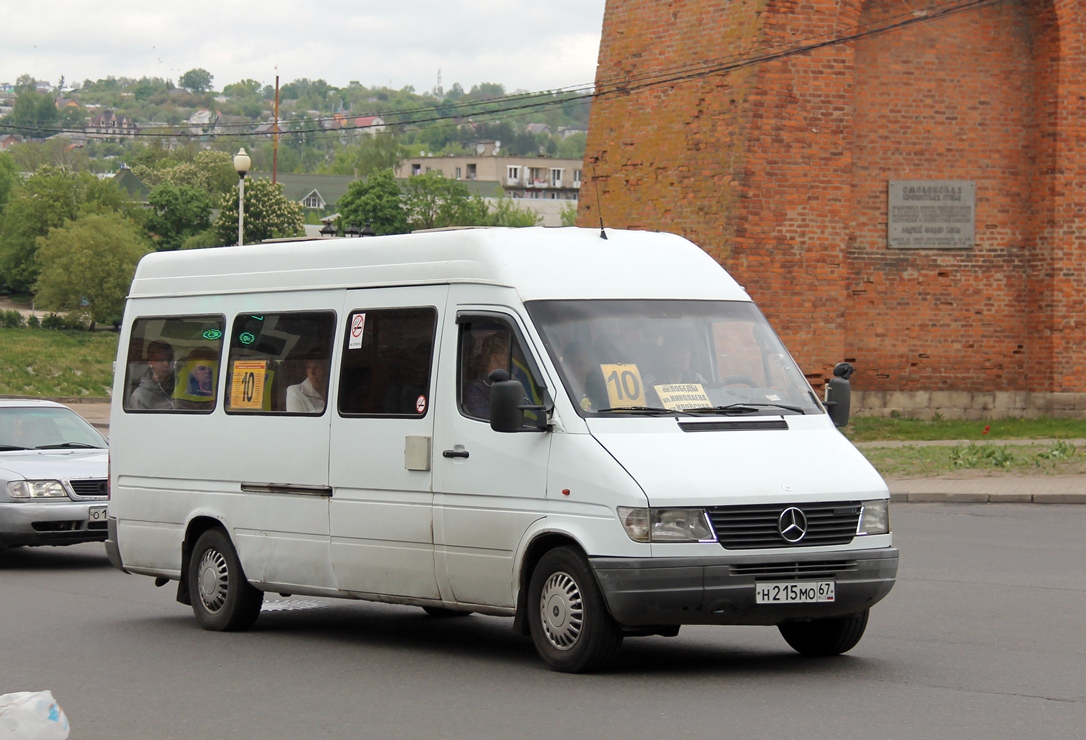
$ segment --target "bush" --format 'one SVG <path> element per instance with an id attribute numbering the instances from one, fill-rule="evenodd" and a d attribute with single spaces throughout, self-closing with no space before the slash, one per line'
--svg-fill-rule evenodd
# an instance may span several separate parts
<path id="1" fill-rule="evenodd" d="M 40 327 L 44 329 L 69 330 L 85 330 L 87 327 L 81 320 L 64 315 L 52 313 L 40 320 Z"/>
<path id="2" fill-rule="evenodd" d="M 0 325 L 4 328 L 19 328 L 25 326 L 26 321 L 21 313 L 15 310 L 5 310 L 0 312 Z"/>

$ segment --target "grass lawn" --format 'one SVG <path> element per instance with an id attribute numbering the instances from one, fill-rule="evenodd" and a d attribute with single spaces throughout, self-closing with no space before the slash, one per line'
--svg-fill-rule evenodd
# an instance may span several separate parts
<path id="1" fill-rule="evenodd" d="M 1086 439 L 1086 419 L 1060 419 L 1048 417 L 1029 419 L 1013 418 L 971 421 L 938 419 L 934 420 L 924 420 L 912 418 L 881 418 L 852 416 L 848 426 L 842 429 L 846 436 L 854 442 L 884 441 L 969 440 L 982 441 L 1016 439 Z"/>
<path id="2" fill-rule="evenodd" d="M 116 357 L 118 334 L 111 331 L 68 331 L 24 328 L 8 329 L 0 328 L 0 394 L 26 396 L 108 398 L 111 392 L 113 375 L 112 366 Z"/>
<path id="3" fill-rule="evenodd" d="M 1086 475 L 1086 451 L 1082 447 L 1061 441 L 1049 441 L 1041 444 L 1007 445 L 965 443 L 957 445 L 908 445 L 889 447 L 861 447 L 861 451 L 883 476 L 889 478 L 916 478 L 942 476 L 955 477 L 968 477 L 1010 475 L 1023 476 Z"/>

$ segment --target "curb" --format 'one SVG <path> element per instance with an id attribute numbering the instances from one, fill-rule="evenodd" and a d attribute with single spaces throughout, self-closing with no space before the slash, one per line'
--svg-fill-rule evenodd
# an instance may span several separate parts
<path id="1" fill-rule="evenodd" d="M 896 503 L 978 503 L 1055 504 L 1086 504 L 1086 493 L 1055 493 L 989 494 L 970 492 L 947 492 L 899 493 L 891 492 L 890 501 Z"/>

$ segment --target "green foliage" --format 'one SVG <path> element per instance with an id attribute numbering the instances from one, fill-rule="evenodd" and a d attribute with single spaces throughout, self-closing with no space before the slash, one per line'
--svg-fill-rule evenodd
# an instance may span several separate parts
<path id="1" fill-rule="evenodd" d="M 432 171 L 425 174 L 409 177 L 404 188 L 403 204 L 411 230 L 439 228 L 460 225 L 469 225 L 481 216 L 477 208 L 473 206 L 467 186 L 462 182 L 444 177 L 440 171 Z"/>
<path id="2" fill-rule="evenodd" d="M 15 163 L 11 157 L 0 154 L 0 217 L 2 217 L 3 211 L 5 206 L 19 183 L 19 179 Z"/>
<path id="3" fill-rule="evenodd" d="M 184 250 L 191 249 L 198 249 L 223 246 L 213 228 L 209 228 L 185 239 L 180 248 Z"/>
<path id="4" fill-rule="evenodd" d="M 206 191 L 189 185 L 175 185 L 169 182 L 164 182 L 152 188 L 148 195 L 148 203 L 152 210 L 144 224 L 145 232 L 159 251 L 170 251 L 178 249 L 186 239 L 209 228 L 211 224 L 210 216 L 213 206 L 212 196 Z"/>
<path id="5" fill-rule="evenodd" d="M 65 138 L 51 138 L 44 141 L 27 141 L 14 145 L 9 151 L 9 155 L 18 168 L 24 172 L 35 172 L 46 166 L 51 166 L 65 172 L 91 171 L 91 163 L 84 149 L 71 146 L 71 141 Z"/>
<path id="6" fill-rule="evenodd" d="M 150 249 L 136 224 L 118 213 L 84 214 L 63 227 L 51 229 L 48 235 L 37 240 L 42 269 L 35 286 L 36 302 L 46 309 L 66 311 L 72 316 L 89 321 L 92 329 L 96 322 L 108 321 L 122 314 L 124 301 L 138 262 Z"/>
<path id="7" fill-rule="evenodd" d="M 117 353 L 118 334 L 114 332 L 58 331 L 20 328 L 16 329 L 0 328 L 0 394 L 58 397 L 76 397 L 107 398 L 110 394 L 113 376 L 112 365 Z"/>
<path id="8" fill-rule="evenodd" d="M 407 233 L 409 229 L 406 213 L 402 201 L 401 191 L 391 170 L 379 170 L 365 179 L 352 182 L 337 204 L 340 217 L 336 225 L 341 232 L 350 224 L 364 225 L 368 223 L 378 235 Z"/>
<path id="9" fill-rule="evenodd" d="M 26 320 L 22 313 L 16 310 L 5 310 L 0 312 L 0 327 L 9 328 L 18 328 L 26 325 Z"/>
<path id="10" fill-rule="evenodd" d="M 58 112 L 52 95 L 36 93 L 32 88 L 23 90 L 17 94 L 11 113 L 3 119 L 3 123 L 11 126 L 15 132 L 27 136 L 48 136 L 57 132 Z"/>
<path id="11" fill-rule="evenodd" d="M 43 167 L 25 181 L 11 198 L 3 213 L 3 227 L 0 231 L 0 282 L 15 290 L 29 290 L 37 280 L 43 264 L 38 255 L 38 238 L 47 235 L 51 229 L 58 228 L 82 215 L 94 213 L 115 213 L 131 216 L 138 215 L 138 208 L 127 199 L 127 195 L 112 180 L 101 180 L 88 173 L 69 173 L 50 167 Z"/>
<path id="12" fill-rule="evenodd" d="M 224 86 L 222 92 L 223 96 L 230 98 L 242 98 L 252 96 L 260 96 L 261 92 L 261 85 L 258 81 L 249 78 Z"/>
<path id="13" fill-rule="evenodd" d="M 572 201 L 562 206 L 560 213 L 561 222 L 562 226 L 570 227 L 576 225 L 576 221 L 578 210 L 576 203 Z"/>
<path id="14" fill-rule="evenodd" d="M 956 446 L 951 449 L 950 454 L 951 463 L 956 467 L 962 468 L 993 467 L 1010 468 L 1014 461 L 1014 454 L 1008 447 L 989 444 L 976 445 L 971 444 L 964 446 Z"/>
<path id="15" fill-rule="evenodd" d="M 334 160 L 330 163 L 319 166 L 317 171 L 322 174 L 352 175 L 366 177 L 380 170 L 390 169 L 394 171 L 408 155 L 407 150 L 394 135 L 384 134 L 367 135 L 363 134 L 353 143 L 343 148 L 337 148 Z"/>
<path id="16" fill-rule="evenodd" d="M 485 201 L 475 195 L 478 201 L 482 202 L 485 211 L 482 215 L 481 222 L 467 225 L 479 225 L 513 227 L 528 227 L 540 225 L 542 217 L 535 212 L 519 206 L 514 199 L 508 198 L 497 199 L 493 208 L 487 208 Z"/>
<path id="17" fill-rule="evenodd" d="M 237 175 L 232 162 L 232 156 L 228 153 L 210 150 L 190 150 L 191 159 L 184 155 L 160 157 L 155 150 L 150 149 L 143 153 L 142 161 L 132 166 L 133 173 L 145 184 L 153 188 L 163 183 L 200 189 L 214 196 L 224 195 L 237 185 Z"/>
<path id="18" fill-rule="evenodd" d="M 244 239 L 247 244 L 257 243 L 266 239 L 298 236 L 304 233 L 301 204 L 285 199 L 282 183 L 273 183 L 268 179 L 246 179 L 244 210 Z M 239 197 L 237 185 L 221 199 L 220 213 L 213 226 L 219 244 L 228 245 L 237 243 L 238 221 L 237 205 Z"/>
<path id="19" fill-rule="evenodd" d="M 178 81 L 180 86 L 197 93 L 205 92 L 212 89 L 213 76 L 206 70 L 202 68 L 194 68 L 182 74 Z"/>

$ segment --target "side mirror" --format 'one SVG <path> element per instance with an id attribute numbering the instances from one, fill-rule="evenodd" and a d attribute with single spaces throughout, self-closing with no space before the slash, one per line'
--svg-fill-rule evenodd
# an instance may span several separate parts
<path id="1" fill-rule="evenodd" d="M 851 402 L 850 398 L 851 392 L 849 379 L 856 370 L 850 363 L 840 362 L 834 368 L 834 377 L 827 382 L 824 404 L 831 419 L 836 427 L 845 427 L 849 422 Z"/>
<path id="2" fill-rule="evenodd" d="M 536 426 L 540 430 L 546 430 L 546 415 L 545 406 L 525 404 L 524 387 L 519 381 L 510 379 L 507 371 L 501 369 L 492 371 L 488 377 L 492 382 L 490 396 L 490 426 L 496 432 L 511 433 L 525 431 L 525 410 L 538 411 L 541 423 Z"/>

